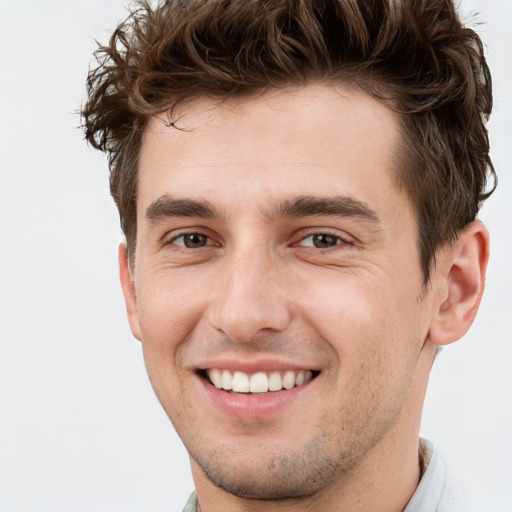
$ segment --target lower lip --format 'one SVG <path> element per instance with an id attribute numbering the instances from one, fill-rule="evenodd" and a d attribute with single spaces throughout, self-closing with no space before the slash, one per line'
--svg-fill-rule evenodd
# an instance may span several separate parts
<path id="1" fill-rule="evenodd" d="M 279 413 L 294 403 L 300 395 L 306 391 L 315 379 L 310 380 L 306 383 L 289 390 L 270 392 L 263 394 L 245 394 L 231 393 L 217 388 L 204 378 L 199 377 L 203 388 L 209 399 L 222 411 L 230 415 L 242 418 L 258 418 L 270 416 Z"/>

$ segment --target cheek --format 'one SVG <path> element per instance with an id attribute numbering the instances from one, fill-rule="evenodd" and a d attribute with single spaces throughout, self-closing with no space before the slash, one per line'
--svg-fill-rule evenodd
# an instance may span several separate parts
<path id="1" fill-rule="evenodd" d="M 389 279 L 362 279 L 354 274 L 340 273 L 322 281 L 318 279 L 307 288 L 300 308 L 307 320 L 324 339 L 333 346 L 341 362 L 360 359 L 375 360 L 381 365 L 394 363 L 399 364 L 409 353 L 417 351 L 428 329 L 424 320 L 423 307 L 419 300 L 419 288 L 410 285 L 403 290 Z"/>
<path id="2" fill-rule="evenodd" d="M 191 331 L 191 327 L 193 314 L 188 309 L 183 307 L 186 302 L 185 294 L 178 294 L 174 287 L 169 286 L 162 280 L 152 284 L 146 283 L 139 291 L 138 300 L 141 331 L 141 343 L 147 374 L 156 395 L 170 419 L 174 422 L 176 414 L 182 414 L 184 403 L 184 393 L 183 380 L 185 373 L 179 362 L 182 344 Z"/>
<path id="3" fill-rule="evenodd" d="M 184 371 L 180 362 L 180 355 L 183 349 L 201 317 L 204 306 L 200 299 L 200 295 L 185 284 L 164 276 L 160 274 L 151 279 L 145 279 L 137 289 L 137 299 L 143 354 L 149 378 L 156 393 L 165 409 L 169 409 L 167 401 L 172 400 L 181 393 L 180 389 Z"/>
<path id="4" fill-rule="evenodd" d="M 140 280 L 140 284 L 137 288 L 137 299 L 143 342 L 149 341 L 169 345 L 173 345 L 184 339 L 195 324 L 204 307 L 201 294 L 191 281 L 187 279 L 181 279 L 177 276 L 167 272 L 160 272 L 150 276 L 145 276 Z"/>
<path id="5" fill-rule="evenodd" d="M 331 407 L 338 413 L 324 417 L 325 422 L 341 421 L 347 430 L 358 430 L 363 424 L 367 430 L 366 435 L 371 437 L 372 433 L 388 428 L 399 414 L 407 398 L 415 372 L 417 359 L 424 342 L 424 321 L 421 313 L 423 309 L 417 301 L 416 292 L 403 295 L 393 293 L 393 287 L 364 286 L 356 279 L 346 279 L 337 286 L 324 284 L 322 293 L 317 285 L 308 292 L 309 299 L 301 309 L 307 313 L 308 322 L 333 349 L 337 359 L 329 368 L 329 387 L 336 398 Z"/>

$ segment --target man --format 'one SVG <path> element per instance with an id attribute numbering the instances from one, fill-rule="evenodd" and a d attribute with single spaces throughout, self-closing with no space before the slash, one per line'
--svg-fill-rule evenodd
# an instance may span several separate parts
<path id="1" fill-rule="evenodd" d="M 189 452 L 196 490 L 185 511 L 286 510 L 414 512 L 454 510 L 442 464 L 429 441 L 419 440 L 420 416 L 429 374 L 437 349 L 462 337 L 474 320 L 482 295 L 489 250 L 488 232 L 476 215 L 486 193 L 487 178 L 494 175 L 484 123 L 492 108 L 490 77 L 478 35 L 461 24 L 451 1 L 261 0 L 175 0 L 152 7 L 141 3 L 115 31 L 109 45 L 98 50 L 98 66 L 88 75 L 89 98 L 83 112 L 87 140 L 109 155 L 112 194 L 119 209 L 126 242 L 119 249 L 120 275 L 132 332 L 142 343 L 147 370 L 157 396 Z"/>

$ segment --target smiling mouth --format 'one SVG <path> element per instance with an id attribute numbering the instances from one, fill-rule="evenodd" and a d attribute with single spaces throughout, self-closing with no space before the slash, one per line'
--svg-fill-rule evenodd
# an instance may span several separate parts
<path id="1" fill-rule="evenodd" d="M 211 384 L 217 388 L 227 392 L 249 394 L 260 394 L 291 389 L 305 384 L 318 376 L 320 372 L 312 370 L 288 371 L 257 372 L 251 374 L 240 371 L 232 371 L 225 369 L 215 369 L 205 369 L 201 373 Z"/>

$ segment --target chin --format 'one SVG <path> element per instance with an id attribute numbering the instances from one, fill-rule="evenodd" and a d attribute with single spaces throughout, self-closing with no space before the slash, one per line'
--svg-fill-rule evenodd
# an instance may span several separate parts
<path id="1" fill-rule="evenodd" d="M 206 457 L 192 457 L 208 478 L 215 486 L 235 496 L 246 499 L 279 501 L 286 500 L 302 499 L 313 496 L 341 478 L 348 473 L 353 465 L 344 454 L 335 453 L 326 446 L 317 442 L 313 442 L 299 450 L 286 454 L 281 453 L 268 456 L 263 455 L 257 460 L 253 454 L 227 453 L 222 454 L 210 451 Z"/>

